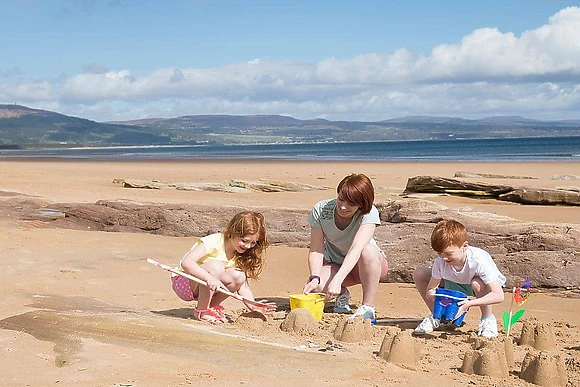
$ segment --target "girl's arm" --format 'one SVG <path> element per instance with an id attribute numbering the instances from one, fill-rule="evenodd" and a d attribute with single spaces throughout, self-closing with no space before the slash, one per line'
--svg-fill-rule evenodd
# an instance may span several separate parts
<path id="1" fill-rule="evenodd" d="M 360 226 L 347 253 L 343 262 L 336 274 L 328 286 L 327 294 L 332 297 L 340 294 L 342 282 L 355 266 L 360 258 L 362 251 L 369 243 L 374 234 L 377 225 L 370 223 L 372 224 L 364 224 Z"/>
<path id="2" fill-rule="evenodd" d="M 197 262 L 207 254 L 206 246 L 202 243 L 198 243 L 195 247 L 188 252 L 183 258 L 181 262 L 181 266 L 185 272 L 198 278 L 206 282 L 211 290 L 214 291 L 221 287 L 225 287 L 220 280 L 214 277 L 208 272 L 201 267 Z"/>
<path id="3" fill-rule="evenodd" d="M 321 271 L 323 264 L 324 257 L 323 254 L 323 246 L 324 236 L 322 230 L 312 227 L 311 226 L 310 241 L 310 246 L 308 260 L 309 271 L 311 276 L 321 276 Z M 313 279 L 304 286 L 303 293 L 307 294 L 318 289 L 322 288 L 323 284 L 322 279 Z"/>

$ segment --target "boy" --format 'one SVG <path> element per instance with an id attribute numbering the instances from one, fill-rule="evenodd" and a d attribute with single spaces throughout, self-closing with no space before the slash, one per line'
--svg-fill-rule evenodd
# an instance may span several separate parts
<path id="1" fill-rule="evenodd" d="M 415 270 L 413 277 L 416 287 L 427 306 L 433 311 L 436 290 L 441 284 L 445 288 L 461 291 L 469 296 L 475 296 L 476 298 L 458 302 L 460 308 L 455 316 L 459 316 L 473 306 L 479 306 L 481 311 L 481 319 L 478 329 L 478 335 L 488 338 L 498 337 L 497 321 L 492 313 L 492 304 L 501 303 L 505 299 L 502 287 L 507 279 L 499 271 L 491 256 L 484 250 L 468 245 L 466 228 L 460 223 L 454 220 L 442 220 L 436 226 L 431 236 L 431 246 L 439 255 L 435 260 L 432 268 L 422 267 Z M 439 328 L 441 324 L 439 319 L 433 317 L 431 312 L 419 325 L 414 331 L 414 335 L 423 335 Z"/>

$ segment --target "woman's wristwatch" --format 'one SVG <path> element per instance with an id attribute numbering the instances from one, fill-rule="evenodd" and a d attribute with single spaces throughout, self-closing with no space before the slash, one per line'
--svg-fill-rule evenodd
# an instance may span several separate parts
<path id="1" fill-rule="evenodd" d="M 318 281 L 318 285 L 319 284 L 321 283 L 321 279 L 320 276 L 316 275 L 311 275 L 308 279 L 308 283 L 315 279 Z"/>

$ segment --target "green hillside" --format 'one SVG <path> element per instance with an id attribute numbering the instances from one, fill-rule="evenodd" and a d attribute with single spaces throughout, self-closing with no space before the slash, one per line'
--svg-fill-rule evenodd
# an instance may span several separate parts
<path id="1" fill-rule="evenodd" d="M 200 144 L 236 144 L 259 143 L 388 141 L 460 138 L 536 137 L 545 136 L 580 136 L 580 120 L 554 121 L 543 121 L 527 119 L 520 117 L 493 117 L 476 120 L 449 117 L 415 116 L 376 122 L 332 121 L 321 119 L 301 120 L 286 116 L 272 115 L 235 116 L 229 115 L 196 115 L 171 118 L 157 118 L 119 122 L 101 123 L 81 118 L 68 116 L 53 112 L 16 105 L 0 105 L 0 148 L 82 147 L 95 146 L 181 145 Z"/>

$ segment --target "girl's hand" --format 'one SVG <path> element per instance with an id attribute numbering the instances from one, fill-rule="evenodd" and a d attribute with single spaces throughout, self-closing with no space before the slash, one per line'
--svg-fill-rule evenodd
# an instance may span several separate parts
<path id="1" fill-rule="evenodd" d="M 266 300 L 260 300 L 256 302 L 259 302 L 265 305 L 248 304 L 247 306 L 250 310 L 259 312 L 265 315 L 269 315 L 273 314 L 276 310 L 277 306 L 275 302 L 269 302 Z"/>
<path id="2" fill-rule="evenodd" d="M 212 276 L 206 282 L 209 289 L 214 292 L 218 290 L 218 288 L 222 288 L 226 289 L 226 288 L 221 281 Z"/>

